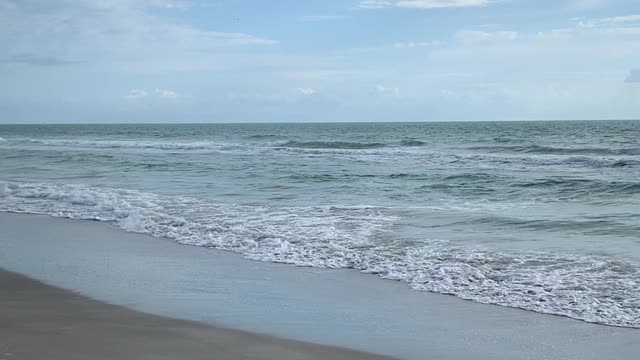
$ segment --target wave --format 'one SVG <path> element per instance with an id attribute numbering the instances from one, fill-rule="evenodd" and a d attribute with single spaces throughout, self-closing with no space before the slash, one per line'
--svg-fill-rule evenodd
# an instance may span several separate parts
<path id="1" fill-rule="evenodd" d="M 538 166 L 568 166 L 579 167 L 602 168 L 612 168 L 635 167 L 640 165 L 640 159 L 630 157 L 610 156 L 606 157 L 600 156 L 572 155 L 574 156 L 558 155 L 533 155 L 529 156 L 513 155 L 475 154 L 461 154 L 459 155 L 450 155 L 461 161 L 483 161 L 501 164 L 522 164 Z"/>
<path id="2" fill-rule="evenodd" d="M 592 147 L 576 148 L 570 148 L 534 145 L 513 145 L 511 146 L 477 146 L 468 148 L 471 150 L 479 150 L 493 152 L 513 152 L 518 153 L 541 154 L 574 155 L 628 155 L 632 156 L 636 155 L 640 155 L 640 148 L 621 148 L 617 149 L 609 148 L 596 148 Z"/>
<path id="3" fill-rule="evenodd" d="M 405 139 L 401 141 L 400 142 L 400 146 L 411 147 L 427 146 L 427 143 L 419 140 L 411 139 Z"/>
<path id="4" fill-rule="evenodd" d="M 245 137 L 246 139 L 253 140 L 262 140 L 266 139 L 269 140 L 278 139 L 282 139 L 283 137 L 282 135 L 270 134 L 257 134 L 255 135 L 250 135 Z"/>
<path id="5" fill-rule="evenodd" d="M 358 142 L 335 142 L 313 141 L 306 142 L 296 141 L 289 141 L 278 146 L 288 148 L 313 149 L 352 149 L 356 150 L 363 149 L 377 149 L 400 146 L 401 147 L 418 147 L 427 145 L 425 142 L 413 139 L 403 139 L 399 143 L 390 144 L 375 142 L 368 143 Z"/>
<path id="6" fill-rule="evenodd" d="M 56 147 L 72 147 L 87 148 L 110 149 L 146 149 L 169 150 L 195 150 L 214 151 L 244 148 L 241 144 L 233 144 L 219 143 L 208 141 L 161 141 L 139 140 L 89 140 L 67 139 L 42 139 L 22 138 L 10 139 L 14 143 L 22 143 Z"/>
<path id="7" fill-rule="evenodd" d="M 228 148 L 246 148 L 257 145 L 253 144 L 243 144 L 221 143 L 209 141 L 163 141 L 141 140 L 96 140 L 74 139 L 44 139 L 22 138 L 11 139 L 13 143 L 33 144 L 46 146 L 63 147 L 76 147 L 110 149 L 148 149 L 171 150 L 216 150 Z M 339 142 L 305 141 L 288 141 L 275 146 L 283 148 L 316 149 L 353 149 L 353 150 L 385 148 L 392 145 L 381 143 Z M 410 147 L 427 145 L 421 141 L 408 139 L 400 142 L 401 146 Z M 281 138 L 277 135 L 253 135 L 246 138 L 255 140 L 274 139 Z"/>
<path id="8" fill-rule="evenodd" d="M 498 165 L 508 165 L 553 166 L 600 168 L 617 168 L 636 167 L 640 166 L 640 159 L 632 156 L 601 156 L 534 154 L 529 155 L 507 154 L 454 153 L 446 151 L 435 151 L 428 148 L 424 145 L 405 146 L 401 147 L 395 146 L 384 146 L 376 147 L 372 142 L 370 147 L 360 146 L 365 144 L 348 147 L 316 147 L 310 146 L 306 148 L 293 146 L 289 147 L 281 145 L 274 148 L 276 150 L 281 150 L 293 155 L 318 156 L 328 155 L 349 157 L 361 160 L 376 158 L 382 160 L 386 160 L 418 158 L 422 161 L 443 164 L 483 162 Z"/>
<path id="9" fill-rule="evenodd" d="M 447 242 L 433 242 L 408 251 L 402 260 L 407 266 L 399 267 L 389 263 L 386 259 L 366 270 L 386 278 L 399 280 L 408 283 L 412 288 L 457 296 L 463 299 L 484 303 L 518 308 L 543 313 L 570 317 L 588 322 L 627 327 L 640 328 L 640 320 L 637 315 L 637 308 L 640 302 L 637 292 L 640 288 L 640 271 L 637 264 L 599 257 L 537 252 L 511 254 L 453 246 Z"/>
<path id="10" fill-rule="evenodd" d="M 454 245 L 446 241 L 428 240 L 417 242 L 405 242 L 398 240 L 383 240 L 383 235 L 397 224 L 398 214 L 393 209 L 368 206 L 330 206 L 294 207 L 226 204 L 181 197 L 172 197 L 130 190 L 101 188 L 82 185 L 65 185 L 0 182 L 0 211 L 44 214 L 61 217 L 107 221 L 125 230 L 169 238 L 184 244 L 235 251 L 251 259 L 307 266 L 354 269 L 403 282 L 415 289 L 453 295 L 469 300 L 564 316 L 601 324 L 640 328 L 637 310 L 640 305 L 640 265 L 603 256 L 532 252 L 507 253 Z"/>
<path id="11" fill-rule="evenodd" d="M 538 166 L 568 166 L 602 168 L 636 167 L 640 165 L 640 159 L 633 155 L 634 149 L 626 149 L 612 152 L 607 156 L 555 154 L 501 154 L 455 153 L 431 150 L 422 140 L 406 139 L 394 144 L 355 142 L 289 141 L 275 145 L 271 143 L 262 145 L 242 143 L 225 143 L 210 141 L 163 141 L 141 140 L 101 140 L 11 138 L 4 141 L 8 144 L 15 145 L 32 144 L 38 146 L 78 149 L 118 149 L 197 152 L 246 153 L 284 152 L 289 155 L 320 156 L 329 154 L 335 156 L 376 158 L 392 160 L 399 157 L 407 159 L 419 157 L 423 161 L 446 164 L 460 162 L 487 162 L 499 165 L 508 164 L 522 164 Z"/>
<path id="12" fill-rule="evenodd" d="M 608 181 L 596 179 L 566 178 L 549 178 L 537 179 L 524 182 L 514 182 L 509 186 L 517 188 L 527 188 L 544 190 L 557 191 L 561 193 L 564 198 L 577 197 L 583 197 L 587 195 L 608 196 L 614 195 L 619 196 L 640 194 L 640 182 L 636 181 Z"/>
<path id="13" fill-rule="evenodd" d="M 303 142 L 299 141 L 289 141 L 279 146 L 281 147 L 290 148 L 313 149 L 372 149 L 383 148 L 388 146 L 387 144 L 379 143 L 371 143 L 349 142 L 336 142 L 314 141 Z"/>
<path id="14" fill-rule="evenodd" d="M 640 233 L 640 226 L 636 224 L 628 223 L 624 221 L 624 217 L 606 217 L 600 216 L 593 218 L 581 220 L 574 220 L 570 219 L 564 220 L 547 219 L 529 220 L 497 216 L 485 216 L 461 222 L 459 224 L 472 225 L 478 224 L 482 225 L 487 224 L 504 228 L 517 229 L 526 229 L 530 230 L 563 233 L 569 232 L 595 236 L 599 235 L 628 237 L 633 238 L 636 234 Z"/>
<path id="15" fill-rule="evenodd" d="M 474 163 L 478 162 L 499 165 L 561 166 L 574 167 L 603 168 L 615 168 L 636 167 L 640 166 L 640 159 L 632 157 L 612 156 L 607 157 L 596 156 L 536 155 L 527 156 L 506 154 L 502 155 L 492 154 L 455 153 L 439 151 L 434 151 L 420 147 L 391 147 L 359 149 L 353 148 L 349 149 L 341 148 L 301 148 L 277 146 L 274 150 L 286 152 L 291 155 L 314 156 L 323 156 L 330 155 L 351 158 L 355 160 L 369 160 L 373 159 L 393 161 L 397 159 L 407 160 L 413 158 L 418 158 L 422 162 L 442 164 L 467 163 Z"/>

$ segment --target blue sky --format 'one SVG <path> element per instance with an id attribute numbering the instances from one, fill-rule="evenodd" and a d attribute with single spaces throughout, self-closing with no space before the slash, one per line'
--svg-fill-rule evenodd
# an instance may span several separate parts
<path id="1" fill-rule="evenodd" d="M 215 122 L 410 121 L 596 119 L 640 119 L 640 0 L 325 0 L 321 1 L 263 0 L 0 0 L 0 123 L 47 122 Z"/>

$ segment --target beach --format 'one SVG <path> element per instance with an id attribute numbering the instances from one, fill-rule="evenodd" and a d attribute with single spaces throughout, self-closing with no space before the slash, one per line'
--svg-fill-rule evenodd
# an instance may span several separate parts
<path id="1" fill-rule="evenodd" d="M 89 299 L 75 293 L 56 288 L 11 272 L 0 270 L 0 325 L 0 360 L 35 359 L 185 359 L 358 359 L 362 360 L 389 359 L 381 356 L 287 340 L 228 329 L 214 327 L 188 321 L 166 318 L 143 313 Z"/>
<path id="2" fill-rule="evenodd" d="M 640 31 L 640 0 L 561 0 L 556 2 L 492 0 L 221 1 L 209 0 L 0 0 L 0 180 L 0 360 L 81 359 L 186 359 L 635 360 L 640 358 Z"/>
<path id="3" fill-rule="evenodd" d="M 67 292 L 3 272 L 2 298 L 3 306 L 2 336 L 4 349 L 16 345 L 31 353 L 6 359 L 38 358 L 38 351 L 47 351 L 48 344 L 60 345 L 62 359 L 73 353 L 109 358 L 111 350 L 125 354 L 143 354 L 168 348 L 181 352 L 179 358 L 206 358 L 212 354 L 229 354 L 230 358 L 341 358 L 376 358 L 370 355 L 248 334 L 243 331 L 365 351 L 408 359 L 599 359 L 634 359 L 640 349 L 640 330 L 603 326 L 565 318 L 460 300 L 454 297 L 413 291 L 398 282 L 384 280 L 354 271 L 295 267 L 247 260 L 233 253 L 176 244 L 164 239 L 124 232 L 105 223 L 54 218 L 45 216 L 0 213 L 0 267 L 74 292 Z M 82 297 L 77 294 L 117 305 L 109 305 Z M 7 303 L 20 310 L 11 312 Z M 7 351 L 18 355 L 18 349 Z M 183 319 L 171 320 L 160 316 Z"/>

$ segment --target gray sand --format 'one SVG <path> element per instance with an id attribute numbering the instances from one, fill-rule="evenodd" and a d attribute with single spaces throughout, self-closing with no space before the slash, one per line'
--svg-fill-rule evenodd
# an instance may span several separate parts
<path id="1" fill-rule="evenodd" d="M 602 326 L 560 317 L 465 301 L 449 296 L 414 291 L 399 282 L 388 281 L 354 271 L 305 268 L 250 261 L 231 253 L 190 246 L 181 246 L 170 241 L 121 231 L 103 223 L 52 218 L 32 215 L 0 214 L 0 267 L 19 272 L 53 285 L 78 291 L 93 298 L 155 314 L 316 343 L 339 346 L 412 359 L 470 359 L 479 360 L 558 359 L 567 360 L 636 359 L 640 351 L 640 330 Z"/>
<path id="2" fill-rule="evenodd" d="M 385 357 L 336 348 L 280 339 L 238 331 L 212 327 L 192 322 L 172 319 L 137 312 L 121 307 L 98 302 L 61 289 L 48 286 L 15 273 L 0 270 L 0 360 L 51 359 L 71 360 L 76 359 L 284 359 L 323 359 L 385 359 Z"/>

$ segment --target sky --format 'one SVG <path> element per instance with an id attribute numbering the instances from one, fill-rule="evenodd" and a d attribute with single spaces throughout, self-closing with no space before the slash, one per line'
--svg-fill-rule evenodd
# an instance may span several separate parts
<path id="1" fill-rule="evenodd" d="M 627 0 L 181 0 L 0 0 L 0 122 L 4 123 L 273 122 L 539 120 L 582 119 L 640 119 L 640 0 Z"/>

